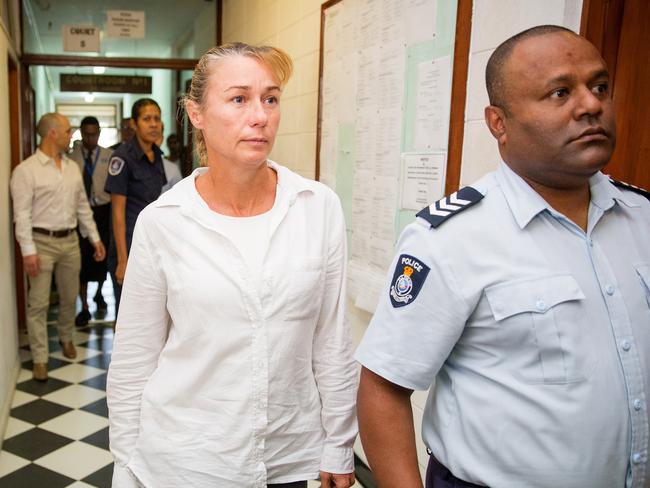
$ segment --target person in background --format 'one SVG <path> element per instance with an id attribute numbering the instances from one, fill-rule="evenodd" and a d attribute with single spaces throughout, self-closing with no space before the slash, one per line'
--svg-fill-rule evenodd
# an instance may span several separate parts
<path id="1" fill-rule="evenodd" d="M 77 164 L 65 155 L 69 147 L 72 131 L 68 118 L 56 113 L 47 113 L 40 118 L 37 128 L 41 141 L 36 153 L 22 162 L 14 169 L 10 183 L 14 211 L 15 235 L 20 247 L 29 284 L 27 319 L 27 325 L 33 364 L 33 376 L 35 380 L 44 381 L 48 379 L 48 337 L 46 321 L 52 277 L 54 273 L 59 296 L 58 331 L 64 356 L 73 360 L 77 354 L 73 343 L 75 303 L 79 288 L 80 254 L 76 226 L 80 226 L 82 235 L 87 235 L 95 250 L 94 259 L 99 262 L 105 258 L 105 250 L 96 227 Z"/>
<path id="2" fill-rule="evenodd" d="M 72 160 L 76 161 L 82 174 L 84 187 L 102 243 L 107 250 L 110 241 L 111 197 L 104 189 L 108 173 L 108 167 L 112 152 L 110 149 L 99 146 L 98 142 L 101 130 L 97 118 L 89 116 L 81 120 L 80 128 L 82 143 L 75 146 L 69 156 Z M 80 281 L 80 294 L 82 309 L 78 314 L 75 320 L 77 326 L 87 325 L 91 318 L 87 300 L 87 286 L 89 282 L 98 282 L 98 287 L 94 297 L 98 312 L 105 312 L 108 308 L 101 291 L 107 274 L 107 259 L 97 262 L 94 258 L 94 247 L 88 239 L 80 235 L 81 264 Z"/>
<path id="3" fill-rule="evenodd" d="M 157 102 L 149 98 L 141 98 L 133 104 L 131 120 L 135 129 L 135 137 L 125 142 L 114 151 L 110 160 L 105 190 L 111 194 L 112 218 L 113 229 L 111 244 L 114 250 L 109 251 L 109 256 L 116 256 L 109 264 L 109 269 L 116 284 L 116 314 L 119 308 L 121 289 L 136 221 L 141 211 L 149 204 L 159 197 L 166 182 L 161 150 L 156 144 L 161 135 L 161 113 Z"/>
<path id="4" fill-rule="evenodd" d="M 350 331 L 345 315 L 346 233 L 342 209 L 336 193 L 320 183 L 306 179 L 268 159 L 280 121 L 280 98 L 293 66 L 289 57 L 279 49 L 235 43 L 213 48 L 198 61 L 185 107 L 197 132 L 197 148 L 203 165 L 140 213 L 131 250 L 107 386 L 111 450 L 115 459 L 113 486 L 256 488 L 301 488 L 320 474 L 322 488 L 347 488 L 354 483 L 353 445 L 357 432 L 355 410 L 357 371 L 352 358 Z"/>
<path id="5" fill-rule="evenodd" d="M 599 52 L 589 41 L 560 26 L 537 26 L 512 37 L 495 49 L 487 63 L 486 78 L 490 104 L 485 110 L 486 124 L 497 141 L 502 161 L 495 172 L 422 210 L 400 236 L 393 274 L 355 356 L 363 366 L 358 398 L 359 425 L 364 450 L 380 487 L 421 487 L 410 399 L 413 389 L 426 390 L 434 382 L 424 412 L 422 434 L 430 454 L 426 479 L 426 487 L 625 488 L 650 486 L 648 463 L 650 371 L 650 194 L 611 180 L 600 172 L 611 158 L 615 145 L 615 123 L 610 76 Z"/>
<path id="6" fill-rule="evenodd" d="M 163 164 L 166 178 L 167 182 L 162 189 L 162 193 L 163 193 L 170 189 L 177 183 L 182 180 L 182 176 L 179 168 L 177 164 L 171 161 L 163 154 Z M 164 140 L 164 123 L 161 123 L 161 132 L 159 140 L 158 139 L 157 143 L 160 148 Z"/>
<path id="7" fill-rule="evenodd" d="M 135 135 L 135 130 L 132 118 L 123 118 L 120 123 L 120 141 L 114 145 L 110 146 L 110 149 L 115 150 L 122 144 L 128 141 L 132 140 Z"/>
<path id="8" fill-rule="evenodd" d="M 168 160 L 177 164 L 180 164 L 180 160 L 181 148 L 180 142 L 176 134 L 173 133 L 168 136 L 166 141 L 169 152 L 167 156 Z"/>

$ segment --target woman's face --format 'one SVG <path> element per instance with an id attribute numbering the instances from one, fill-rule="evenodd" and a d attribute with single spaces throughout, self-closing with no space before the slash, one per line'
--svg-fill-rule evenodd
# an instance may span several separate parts
<path id="1" fill-rule="evenodd" d="M 143 106 L 139 110 L 139 116 L 135 122 L 135 127 L 136 135 L 141 142 L 148 144 L 156 144 L 161 136 L 161 130 L 162 128 L 160 111 L 157 106 L 152 104 Z"/>
<path id="2" fill-rule="evenodd" d="M 202 129 L 207 148 L 208 158 L 211 163 L 222 163 L 253 167 L 265 163 L 273 146 L 280 119 L 279 99 L 281 94 L 280 84 L 267 66 L 250 57 L 234 56 L 219 60 L 213 65 L 208 84 L 205 105 L 202 110 L 195 110 L 193 120 L 195 127 Z"/>

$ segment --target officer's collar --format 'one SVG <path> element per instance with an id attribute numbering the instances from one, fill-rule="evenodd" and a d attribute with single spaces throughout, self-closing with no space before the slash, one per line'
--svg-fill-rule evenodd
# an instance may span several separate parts
<path id="1" fill-rule="evenodd" d="M 514 172 L 503 160 L 496 171 L 496 176 L 511 211 L 520 228 L 525 228 L 534 217 L 545 210 L 557 217 L 561 215 L 519 175 Z M 605 211 L 611 208 L 618 201 L 629 207 L 639 206 L 628 198 L 617 188 L 609 182 L 609 178 L 599 172 L 594 175 L 589 179 L 591 198 L 591 203 Z"/>
<path id="2" fill-rule="evenodd" d="M 132 154 L 135 158 L 134 159 L 139 162 L 144 158 L 148 160 L 144 152 L 137 139 L 137 136 L 135 136 L 126 142 L 128 149 Z M 158 159 L 159 157 L 162 162 L 162 152 L 156 144 L 152 144 L 152 149 L 154 153 L 154 161 Z"/>
<path id="3" fill-rule="evenodd" d="M 617 201 L 628 207 L 634 208 L 641 206 L 631 199 L 610 181 L 609 177 L 599 172 L 590 179 L 591 202 L 600 208 L 604 211 L 610 209 Z"/>

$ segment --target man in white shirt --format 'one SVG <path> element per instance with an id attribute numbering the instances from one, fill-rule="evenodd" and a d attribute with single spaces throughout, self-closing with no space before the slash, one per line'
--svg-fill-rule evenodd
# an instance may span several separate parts
<path id="1" fill-rule="evenodd" d="M 75 230 L 79 221 L 82 235 L 87 235 L 95 249 L 94 259 L 101 261 L 105 256 L 105 249 L 100 239 L 87 198 L 80 172 L 76 163 L 64 155 L 69 146 L 72 131 L 69 121 L 61 114 L 49 113 L 42 116 L 37 125 L 37 131 L 42 140 L 37 152 L 19 164 L 13 172 L 10 184 L 14 210 L 15 234 L 23 256 L 23 264 L 29 280 L 27 324 L 33 363 L 33 378 L 39 381 L 47 381 L 48 341 L 46 319 L 52 275 L 54 270 L 59 296 L 58 332 L 64 356 L 71 359 L 76 357 L 76 352 L 72 339 L 75 302 L 78 291 L 80 264 L 79 242 Z"/>
<path id="2" fill-rule="evenodd" d="M 98 119 L 92 116 L 82 119 L 80 126 L 82 143 L 76 146 L 70 154 L 70 158 L 77 162 L 82 176 L 84 186 L 98 231 L 104 247 L 108 247 L 110 237 L 111 197 L 104 189 L 108 173 L 109 163 L 113 150 L 97 145 L 101 131 Z M 88 307 L 87 298 L 87 284 L 91 282 L 98 282 L 97 292 L 94 297 L 98 312 L 105 312 L 108 308 L 101 292 L 107 272 L 107 261 L 103 260 L 98 262 L 94 260 L 94 248 L 90 241 L 82 236 L 80 240 L 81 260 L 80 285 L 80 295 L 82 308 L 75 320 L 76 325 L 81 326 L 88 324 L 91 317 Z"/>

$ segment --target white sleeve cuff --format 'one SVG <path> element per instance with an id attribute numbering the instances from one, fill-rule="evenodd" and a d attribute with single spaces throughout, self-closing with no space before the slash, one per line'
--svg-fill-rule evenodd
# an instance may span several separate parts
<path id="1" fill-rule="evenodd" d="M 140 484 L 137 479 L 130 470 L 126 466 L 122 465 L 114 464 L 114 468 L 112 480 L 112 488 L 140 488 Z"/>
<path id="2" fill-rule="evenodd" d="M 21 253 L 23 257 L 29 256 L 37 254 L 37 250 L 35 244 L 31 243 L 32 244 L 27 244 L 23 246 L 22 245 L 20 246 L 21 250 Z"/>
<path id="3" fill-rule="evenodd" d="M 342 447 L 324 446 L 322 452 L 321 465 L 320 470 L 328 473 L 341 474 L 352 473 L 354 470 L 354 455 L 353 448 Z"/>

